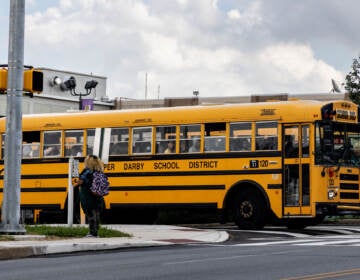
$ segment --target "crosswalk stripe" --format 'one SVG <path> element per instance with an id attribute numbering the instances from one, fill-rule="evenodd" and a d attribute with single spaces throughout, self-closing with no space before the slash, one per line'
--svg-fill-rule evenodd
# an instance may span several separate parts
<path id="1" fill-rule="evenodd" d="M 298 240 L 293 240 L 275 241 L 264 242 L 254 243 L 250 243 L 234 244 L 231 246 L 256 246 L 277 245 L 281 245 L 292 244 L 302 242 L 302 243 L 307 242 L 314 242 L 318 240 L 316 239 L 302 239 Z"/>
<path id="2" fill-rule="evenodd" d="M 332 245 L 339 245 L 343 244 L 358 243 L 360 242 L 360 239 L 352 239 L 348 240 L 335 240 L 331 241 L 325 240 L 327 241 L 322 241 L 307 243 L 303 243 L 295 244 L 293 245 L 302 246 L 315 246 Z"/>

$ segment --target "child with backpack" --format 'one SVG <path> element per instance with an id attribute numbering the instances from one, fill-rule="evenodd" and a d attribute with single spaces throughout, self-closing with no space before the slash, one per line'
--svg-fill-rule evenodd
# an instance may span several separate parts
<path id="1" fill-rule="evenodd" d="M 103 171 L 104 171 L 104 167 L 103 163 L 97 156 L 93 155 L 88 155 L 85 159 L 84 164 L 84 168 L 80 174 L 79 179 L 74 185 L 74 187 L 80 186 L 80 189 L 79 193 L 81 206 L 85 214 L 89 224 L 89 234 L 85 237 L 98 237 L 98 233 L 100 222 L 100 215 L 103 208 L 104 202 L 103 196 L 108 194 L 108 183 L 107 178 Z"/>

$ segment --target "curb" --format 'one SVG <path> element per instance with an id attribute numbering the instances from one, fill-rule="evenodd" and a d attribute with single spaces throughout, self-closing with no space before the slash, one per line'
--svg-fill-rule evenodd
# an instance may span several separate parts
<path id="1" fill-rule="evenodd" d="M 134 248 L 177 245 L 209 243 L 218 243 L 226 241 L 229 237 L 228 233 L 224 231 L 219 232 L 213 232 L 208 236 L 189 236 L 188 238 L 164 237 L 160 239 L 153 240 L 149 240 L 139 237 L 126 238 L 122 237 L 116 238 L 82 238 L 47 241 L 42 240 L 32 241 L 23 240 L 0 243 L 0 260 L 14 259 L 38 256 L 44 256 L 54 254 L 61 254 L 91 251 L 102 251 L 119 249 L 124 248 Z"/>
<path id="2" fill-rule="evenodd" d="M 16 247 L 0 248 L 0 260 L 14 259 L 21 258 L 30 257 L 38 254 L 36 248 L 35 248 L 32 246 L 26 246 L 24 247 Z"/>
<path id="3" fill-rule="evenodd" d="M 56 254 L 60 254 L 80 252 L 93 251 L 99 251 L 112 250 L 124 248 L 131 248 L 148 247 L 159 246 L 172 245 L 168 242 L 160 242 L 126 243 L 119 244 L 113 243 L 94 243 L 64 242 L 60 244 L 38 245 L 30 245 L 8 246 L 0 246 L 0 260 L 14 259 L 30 257 L 37 256 L 42 256 Z"/>

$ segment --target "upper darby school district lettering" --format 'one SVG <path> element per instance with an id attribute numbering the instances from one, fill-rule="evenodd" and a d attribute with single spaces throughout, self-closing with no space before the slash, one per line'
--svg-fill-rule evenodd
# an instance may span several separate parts
<path id="1" fill-rule="evenodd" d="M 212 160 L 207 160 L 203 161 L 189 161 L 188 164 L 188 168 L 193 169 L 209 168 L 214 169 L 218 167 L 218 161 Z M 156 170 L 173 170 L 180 169 L 180 166 L 178 162 L 173 161 L 170 161 L 166 162 L 154 162 L 152 167 Z M 144 170 L 145 164 L 144 162 L 135 162 L 131 163 L 124 163 L 122 168 L 126 171 L 133 171 Z"/>

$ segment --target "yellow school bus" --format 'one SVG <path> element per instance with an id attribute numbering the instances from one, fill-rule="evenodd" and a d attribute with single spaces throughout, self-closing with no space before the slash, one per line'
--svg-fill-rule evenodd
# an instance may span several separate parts
<path id="1" fill-rule="evenodd" d="M 92 154 L 95 148 L 108 155 L 105 171 L 110 181 L 110 194 L 104 198 L 107 215 L 117 215 L 119 208 L 131 211 L 156 209 L 204 207 L 220 210 L 223 218 L 234 222 L 242 229 L 260 229 L 267 223 L 281 223 L 291 227 L 303 227 L 318 223 L 327 215 L 334 215 L 346 211 L 360 211 L 359 190 L 359 174 L 360 130 L 357 105 L 348 101 L 330 101 L 326 102 L 298 100 L 290 101 L 163 108 L 135 110 L 98 111 L 28 115 L 23 116 L 23 142 L 21 180 L 21 209 L 30 212 L 35 216 L 44 217 L 56 211 L 62 213 L 67 213 L 68 173 L 68 161 L 70 156 L 80 160 L 80 170 L 85 155 Z M 0 169 L 4 167 L 5 119 L 0 119 L 1 142 Z M 95 147 L 98 141 L 101 147 Z M 0 186 L 4 177 L 0 177 Z"/>

